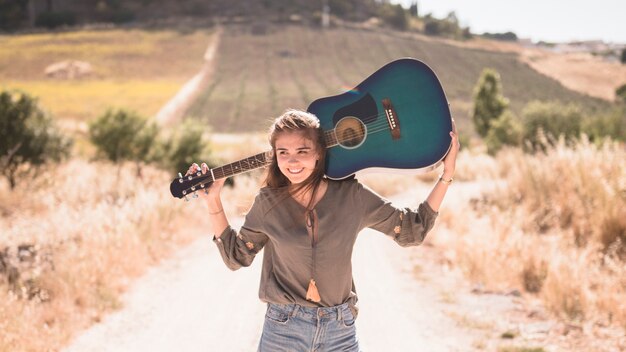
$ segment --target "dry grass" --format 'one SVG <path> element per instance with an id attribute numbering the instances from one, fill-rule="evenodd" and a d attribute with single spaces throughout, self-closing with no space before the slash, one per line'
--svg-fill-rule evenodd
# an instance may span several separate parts
<path id="1" fill-rule="evenodd" d="M 557 54 L 538 49 L 525 49 L 520 56 L 522 62 L 526 63 L 534 69 L 546 75 L 559 81 L 566 87 L 572 90 L 610 101 L 615 101 L 615 90 L 620 86 L 626 82 L 626 67 L 618 62 L 607 62 L 601 58 L 595 57 L 588 53 Z"/>
<path id="2" fill-rule="evenodd" d="M 570 148 L 560 143 L 543 154 L 529 155 L 517 150 L 503 151 L 495 160 L 499 169 L 496 173 L 503 176 L 505 186 L 494 188 L 462 209 L 456 209 L 455 216 L 444 220 L 453 230 L 455 237 L 439 237 L 434 240 L 448 248 L 450 260 L 457 263 L 473 279 L 495 290 L 522 289 L 539 297 L 552 312 L 565 319 L 585 324 L 616 325 L 626 327 L 626 222 L 626 152 L 623 145 L 610 143 L 598 146 L 583 141 Z"/>
<path id="3" fill-rule="evenodd" d="M 556 53 L 540 48 L 529 48 L 517 43 L 485 39 L 477 37 L 469 41 L 462 41 L 446 40 L 447 44 L 464 48 L 482 49 L 493 52 L 499 52 L 514 53 L 519 56 L 519 60 L 541 73 L 558 81 L 569 89 L 594 97 L 610 101 L 615 101 L 615 90 L 626 81 L 626 67 L 618 62 L 610 62 L 600 57 L 594 56 L 588 53 Z"/>
<path id="4" fill-rule="evenodd" d="M 0 222 L 0 249 L 4 249 L 3 259 L 9 268 L 0 272 L 0 351 L 37 351 L 58 350 L 78 331 L 101 319 L 105 313 L 122 307 L 119 297 L 132 280 L 180 246 L 193 240 L 194 236 L 207 234 L 184 230 L 190 227 L 202 228 L 206 225 L 203 206 L 187 206 L 170 198 L 167 189 L 171 177 L 162 172 L 147 168 L 143 180 L 136 179 L 133 165 L 124 166 L 118 171 L 116 166 L 74 160 L 55 169 L 46 170 L 38 179 L 24 183 L 13 193 L 3 186 L 0 192 L 1 215 Z"/>

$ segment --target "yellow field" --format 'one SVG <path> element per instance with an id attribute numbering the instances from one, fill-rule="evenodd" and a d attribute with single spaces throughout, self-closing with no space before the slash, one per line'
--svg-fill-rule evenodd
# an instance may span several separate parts
<path id="1" fill-rule="evenodd" d="M 183 82 L 160 80 L 151 81 L 134 79 L 130 80 L 67 81 L 53 82 L 48 80 L 18 81 L 3 82 L 1 89 L 18 89 L 39 97 L 39 103 L 59 120 L 70 120 L 87 121 L 103 113 L 109 108 L 123 108 L 133 110 L 144 116 L 153 116 L 178 90 Z"/>
<path id="2" fill-rule="evenodd" d="M 11 50 L 0 50 L 0 89 L 19 89 L 38 97 L 43 108 L 51 113 L 59 120 L 72 120 L 85 121 L 95 118 L 111 107 L 134 110 L 144 116 L 152 116 L 175 94 L 186 81 L 199 71 L 203 64 L 203 55 L 211 39 L 211 30 L 182 34 L 172 30 L 155 31 L 110 29 L 48 34 L 38 34 L 14 36 L 0 36 L 0 46 Z M 76 79 L 62 79 L 45 77 L 45 70 L 48 65 L 67 60 L 77 60 L 89 63 L 94 69 L 89 76 Z"/>

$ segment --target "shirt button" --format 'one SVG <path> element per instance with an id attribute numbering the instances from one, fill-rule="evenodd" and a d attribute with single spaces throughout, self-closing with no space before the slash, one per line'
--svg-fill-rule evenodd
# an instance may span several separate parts
<path id="1" fill-rule="evenodd" d="M 318 311 L 318 314 L 321 318 L 324 314 L 323 311 L 319 310 L 321 311 Z"/>

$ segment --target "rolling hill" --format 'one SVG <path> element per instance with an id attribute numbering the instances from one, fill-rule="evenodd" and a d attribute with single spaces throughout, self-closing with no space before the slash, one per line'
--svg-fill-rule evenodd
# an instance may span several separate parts
<path id="1" fill-rule="evenodd" d="M 266 129 L 269 119 L 279 114 L 286 108 L 306 108 L 310 102 L 320 97 L 339 94 L 355 86 L 384 64 L 400 57 L 414 57 L 427 63 L 438 75 L 449 99 L 453 115 L 462 129 L 470 128 L 469 114 L 472 104 L 472 91 L 482 70 L 487 67 L 493 68 L 501 74 L 505 97 L 509 98 L 514 111 L 518 112 L 530 100 L 557 100 L 563 102 L 575 102 L 591 110 L 605 108 L 608 103 L 567 89 L 555 80 L 536 71 L 521 61 L 515 53 L 498 52 L 452 45 L 442 41 L 381 29 L 374 30 L 351 28 L 337 28 L 326 30 L 293 25 L 269 25 L 262 31 L 254 31 L 251 25 L 229 25 L 225 28 L 215 73 L 207 89 L 201 93 L 187 115 L 208 122 L 218 132 L 256 131 Z"/>

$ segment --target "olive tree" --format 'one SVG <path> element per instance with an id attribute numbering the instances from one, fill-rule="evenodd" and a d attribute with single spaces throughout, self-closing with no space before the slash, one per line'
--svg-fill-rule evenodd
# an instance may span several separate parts
<path id="1" fill-rule="evenodd" d="M 51 161 L 58 162 L 68 155 L 71 147 L 72 141 L 61 134 L 51 117 L 45 114 L 38 104 L 36 99 L 25 93 L 17 91 L 1 91 L 0 96 L 0 167 L 2 175 L 8 180 L 11 189 L 15 188 L 19 177 L 36 171 L 38 167 Z"/>
<path id="2" fill-rule="evenodd" d="M 130 161 L 135 162 L 137 169 L 137 175 L 141 177 L 141 167 L 142 163 L 149 163 L 155 160 L 153 151 L 158 132 L 158 128 L 154 123 L 150 123 L 144 118 L 133 112 L 121 109 L 117 110 L 110 109 L 89 124 L 89 136 L 91 141 L 96 147 L 100 156 L 118 164 L 124 161 Z"/>

